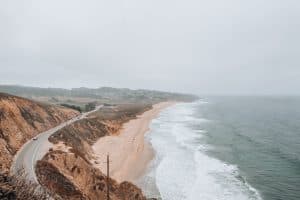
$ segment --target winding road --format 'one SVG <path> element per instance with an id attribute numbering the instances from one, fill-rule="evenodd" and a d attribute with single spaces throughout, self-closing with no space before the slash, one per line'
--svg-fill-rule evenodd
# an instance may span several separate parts
<path id="1" fill-rule="evenodd" d="M 34 182 L 38 184 L 38 181 L 35 172 L 35 165 L 37 161 L 43 158 L 43 157 L 49 150 L 53 145 L 53 144 L 48 141 L 48 138 L 57 131 L 63 128 L 68 125 L 85 118 L 90 114 L 99 110 L 104 105 L 99 105 L 101 106 L 97 106 L 94 110 L 87 112 L 86 112 L 67 121 L 62 123 L 59 125 L 53 128 L 39 134 L 33 139 L 30 140 L 25 143 L 17 153 L 14 158 L 11 168 L 11 173 L 13 174 L 17 174 L 22 168 L 27 176 L 27 179 Z"/>

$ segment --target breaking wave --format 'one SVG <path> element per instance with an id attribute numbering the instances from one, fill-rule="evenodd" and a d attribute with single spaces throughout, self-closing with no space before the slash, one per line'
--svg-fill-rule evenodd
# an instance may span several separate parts
<path id="1" fill-rule="evenodd" d="M 257 200 L 262 199 L 258 191 L 248 184 L 245 177 L 241 176 L 237 166 L 231 165 L 208 155 L 206 151 L 213 147 L 206 144 L 202 141 L 203 134 L 206 134 L 205 130 L 197 129 L 194 125 L 204 123 L 210 123 L 208 120 L 194 117 L 195 107 L 202 103 L 208 103 L 199 101 L 195 103 L 181 103 L 171 107 L 162 112 L 159 117 L 152 121 L 150 132 L 147 136 L 157 155 L 152 163 L 151 169 L 144 179 L 154 182 L 156 186 L 156 191 L 149 188 L 144 188 L 149 196 L 153 196 L 155 192 L 158 193 L 163 200 L 236 200 Z"/>

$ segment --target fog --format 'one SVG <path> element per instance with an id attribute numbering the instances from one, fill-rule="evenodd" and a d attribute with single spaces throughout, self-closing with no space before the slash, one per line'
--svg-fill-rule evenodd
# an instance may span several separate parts
<path id="1" fill-rule="evenodd" d="M 130 0 L 126 1 L 114 0 L 107 1 L 97 0 L 32 0 L 24 1 L 0 0 L 0 84 L 18 84 L 31 86 L 72 88 L 73 87 L 95 87 L 106 86 L 153 89 L 201 94 L 283 94 L 287 95 L 300 94 L 300 1 L 294 0 L 179 0 Z"/>

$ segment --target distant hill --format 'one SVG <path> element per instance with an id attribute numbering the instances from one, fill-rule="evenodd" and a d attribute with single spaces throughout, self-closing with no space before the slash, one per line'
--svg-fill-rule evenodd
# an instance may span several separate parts
<path id="1" fill-rule="evenodd" d="M 189 94 L 185 94 L 165 92 L 160 91 L 148 90 L 143 90 L 141 89 L 137 90 L 133 90 L 125 88 L 120 88 L 102 87 L 94 89 L 85 87 L 69 89 L 53 88 L 46 88 L 32 87 L 12 85 L 0 85 L 0 92 L 3 92 L 34 99 L 38 97 L 44 97 L 53 98 L 57 97 L 78 98 L 89 98 L 103 102 L 112 102 L 116 103 L 123 102 L 133 102 L 131 103 L 143 101 L 149 103 L 154 103 L 158 102 L 171 100 L 176 101 L 192 101 L 197 99 L 198 97 L 194 95 Z"/>

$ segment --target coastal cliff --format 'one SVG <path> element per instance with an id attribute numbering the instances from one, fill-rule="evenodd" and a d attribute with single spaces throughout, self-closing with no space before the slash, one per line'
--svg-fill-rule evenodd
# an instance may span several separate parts
<path id="1" fill-rule="evenodd" d="M 74 123 L 54 133 L 48 140 L 55 144 L 53 149 L 38 162 L 36 168 L 36 173 L 40 183 L 46 188 L 59 195 L 64 199 L 105 199 L 107 190 L 106 179 L 106 175 L 95 166 L 94 155 L 92 146 L 100 137 L 119 134 L 123 124 L 131 119 L 134 119 L 138 115 L 153 107 L 150 105 L 129 105 L 121 105 L 113 107 L 105 107 L 87 118 Z M 141 200 L 145 199 L 140 189 L 133 184 L 125 181 L 120 183 L 110 178 L 109 180 L 111 200 L 128 200 L 132 199 Z"/>
<path id="2" fill-rule="evenodd" d="M 33 189 L 35 186 L 27 182 L 25 176 L 13 176 L 9 175 L 9 170 L 11 166 L 13 158 L 22 145 L 26 143 L 29 140 L 36 136 L 41 132 L 45 131 L 79 114 L 77 111 L 58 106 L 45 104 L 20 97 L 4 93 L 0 93 L 0 199 L 37 199 L 41 200 L 48 195 L 35 195 Z"/>
<path id="3" fill-rule="evenodd" d="M 34 137 L 39 133 L 51 128 L 79 114 L 79 113 L 73 110 L 62 107 L 40 103 L 23 98 L 11 95 L 4 93 L 0 93 L 0 173 L 7 173 L 11 165 L 13 157 L 23 144 L 29 140 Z"/>
<path id="4" fill-rule="evenodd" d="M 53 192 L 59 195 L 64 199 L 68 200 L 85 199 L 106 199 L 107 187 L 106 175 L 98 169 L 93 167 L 88 161 L 75 153 L 69 153 L 57 150 L 55 150 L 47 154 L 42 160 L 37 162 L 36 170 L 40 183 Z M 133 199 L 140 200 L 145 200 L 141 190 L 134 185 L 128 182 L 117 183 L 116 181 L 110 178 L 109 180 L 110 196 L 110 200 L 129 200 Z"/>
<path id="5" fill-rule="evenodd" d="M 172 99 L 174 101 L 192 97 L 176 94 L 142 90 L 136 91 L 125 89 L 99 89 L 96 95 L 83 95 L 81 90 L 80 96 L 69 95 L 64 93 L 59 96 L 49 96 L 50 100 L 45 101 L 43 96 L 27 94 L 26 96 L 35 100 L 28 99 L 0 92 L 0 199 L 46 199 L 50 196 L 56 199 L 104 199 L 107 192 L 106 171 L 101 165 L 102 157 L 107 155 L 107 150 L 95 149 L 94 147 L 99 146 L 97 142 L 101 140 L 116 136 L 123 135 L 124 124 L 153 109 L 154 104 Z M 19 175 L 8 174 L 14 157 L 24 144 L 30 140 L 40 140 L 38 134 L 61 124 L 79 115 L 78 111 L 69 108 L 77 108 L 91 102 L 95 105 L 104 105 L 101 109 L 79 120 L 65 126 L 54 133 L 47 139 L 54 145 L 40 161 L 34 162 L 36 175 L 40 185 L 30 183 L 26 177 L 25 171 Z M 113 176 L 109 180 L 111 200 L 142 200 L 146 199 L 141 190 L 132 183 L 126 180 L 135 181 L 131 179 L 119 179 Z M 137 132 L 131 130 L 133 134 L 127 145 L 137 149 L 139 156 L 141 153 L 142 141 L 137 147 L 135 142 L 143 140 L 143 133 L 136 139 Z M 126 171 L 137 170 L 137 166 L 129 165 L 126 160 Z M 41 185 L 45 189 L 43 193 L 36 195 L 35 190 Z M 124 161 L 113 156 L 114 162 L 112 167 L 119 163 Z M 144 158 L 138 159 L 134 163 L 146 163 Z M 143 124 L 144 128 L 136 130 L 145 132 L 147 126 Z M 67 107 L 59 106 L 66 101 Z M 52 100 L 54 104 L 47 104 Z M 132 155 L 129 151 L 126 155 Z"/>

